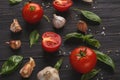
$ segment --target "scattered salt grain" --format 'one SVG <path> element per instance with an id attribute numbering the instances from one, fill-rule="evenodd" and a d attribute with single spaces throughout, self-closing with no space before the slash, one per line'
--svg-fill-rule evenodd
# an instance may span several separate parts
<path id="1" fill-rule="evenodd" d="M 42 6 L 45 6 L 44 2 L 43 4 L 42 2 Z"/>
<path id="2" fill-rule="evenodd" d="M 74 15 L 77 17 L 78 17 L 78 15 Z"/>
<path id="3" fill-rule="evenodd" d="M 71 54 L 71 52 L 68 53 Z"/>
<path id="4" fill-rule="evenodd" d="M 116 54 L 118 57 L 120 54 Z"/>
<path id="5" fill-rule="evenodd" d="M 91 31 L 91 29 L 88 29 L 88 31 Z"/>
<path id="6" fill-rule="evenodd" d="M 94 5 L 93 9 L 97 8 L 95 7 Z"/>
<path id="7" fill-rule="evenodd" d="M 115 50 L 116 53 L 120 52 L 118 51 L 120 50 Z"/>
<path id="8" fill-rule="evenodd" d="M 64 67 L 68 68 L 70 66 L 67 65 Z"/>
<path id="9" fill-rule="evenodd" d="M 101 28 L 104 30 L 105 30 L 105 27 Z"/>
<path id="10" fill-rule="evenodd" d="M 107 53 L 111 53 L 112 51 L 113 50 L 108 50 Z"/>
<path id="11" fill-rule="evenodd" d="M 47 5 L 46 8 L 49 8 L 51 6 Z"/>
<path id="12" fill-rule="evenodd" d="M 100 78 L 103 80 L 103 77 Z"/>
<path id="13" fill-rule="evenodd" d="M 95 80 L 100 80 L 98 78 Z"/>
<path id="14" fill-rule="evenodd" d="M 106 35 L 104 31 L 102 31 L 101 34 L 105 36 Z"/>

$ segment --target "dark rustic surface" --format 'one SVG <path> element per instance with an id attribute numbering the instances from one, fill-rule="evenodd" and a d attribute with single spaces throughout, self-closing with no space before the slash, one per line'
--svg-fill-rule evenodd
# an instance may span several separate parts
<path id="1" fill-rule="evenodd" d="M 77 31 L 76 24 L 77 22 L 80 18 L 77 12 L 72 11 L 72 9 L 65 13 L 57 13 L 49 3 L 51 3 L 51 0 L 42 0 L 44 1 L 38 0 L 32 0 L 41 4 L 45 3 L 45 7 L 43 4 L 44 12 L 52 21 L 52 14 L 56 13 L 57 14 L 63 16 L 67 19 L 67 22 L 64 28 L 60 30 L 55 30 L 52 25 L 52 23 L 49 23 L 43 18 L 38 25 L 30 25 L 25 23 L 21 15 L 21 10 L 24 4 L 25 0 L 19 4 L 14 6 L 10 6 L 8 2 L 8 0 L 1 0 L 0 3 L 0 68 L 5 60 L 9 57 L 16 54 L 24 56 L 24 60 L 22 64 L 19 68 L 18 70 L 11 74 L 6 76 L 0 76 L 0 80 L 23 80 L 19 74 L 20 69 L 28 59 L 28 57 L 33 57 L 35 60 L 37 65 L 32 75 L 28 80 L 37 80 L 36 75 L 38 71 L 49 65 L 49 66 L 53 66 L 59 58 L 58 52 L 54 54 L 56 54 L 57 55 L 47 54 L 42 50 L 40 42 L 38 43 L 40 44 L 34 45 L 31 49 L 29 46 L 29 34 L 33 29 L 37 29 L 41 36 L 44 32 L 49 31 L 53 31 L 60 34 L 64 39 L 65 34 L 72 32 L 76 32 Z M 102 47 L 101 45 L 100 51 L 102 51 L 110 56 L 114 61 L 116 66 L 115 71 L 113 73 L 112 69 L 105 65 L 101 63 L 97 63 L 97 67 L 102 69 L 102 71 L 93 79 L 91 80 L 120 80 L 120 32 L 120 0 L 95 0 L 95 2 L 91 5 L 82 2 L 77 0 L 74 0 L 74 4 L 73 7 L 76 7 L 92 11 L 97 14 L 102 18 L 102 23 L 99 25 L 93 26 L 95 25 L 89 25 L 89 29 L 88 33 L 92 33 L 101 43 Z M 80 78 L 81 74 L 78 73 L 71 69 L 71 67 L 69 63 L 68 55 L 72 49 L 79 46 L 84 44 L 77 42 L 78 41 L 74 42 L 72 39 L 72 42 L 64 43 L 63 43 L 61 47 L 66 53 L 64 57 L 64 61 L 62 66 L 60 70 L 60 76 L 61 80 L 80 80 Z M 9 27 L 11 23 L 14 18 L 18 19 L 23 29 L 22 33 L 17 35 L 10 32 Z M 22 40 L 22 46 L 20 50 L 16 51 L 13 51 L 4 43 L 12 39 L 18 39 Z M 105 32 L 105 35 L 101 33 Z"/>

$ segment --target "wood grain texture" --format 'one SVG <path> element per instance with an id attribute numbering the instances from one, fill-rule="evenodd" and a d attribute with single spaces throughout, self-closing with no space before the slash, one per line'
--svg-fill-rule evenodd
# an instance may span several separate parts
<path id="1" fill-rule="evenodd" d="M 67 19 L 67 23 L 63 29 L 59 30 L 54 29 L 52 23 L 49 23 L 43 18 L 38 25 L 30 25 L 26 23 L 23 19 L 21 14 L 21 10 L 24 4 L 24 3 L 29 0 L 24 0 L 19 4 L 14 6 L 10 6 L 8 1 L 6 0 L 1 0 L 0 3 L 0 68 L 5 60 L 12 55 L 17 54 L 17 55 L 21 55 L 25 57 L 22 64 L 20 66 L 18 70 L 11 74 L 6 76 L 0 76 L 0 80 L 23 80 L 19 74 L 20 69 L 28 59 L 29 57 L 33 57 L 35 60 L 37 65 L 32 75 L 29 79 L 30 80 L 37 80 L 36 75 L 38 71 L 42 69 L 46 66 L 53 66 L 60 57 L 59 52 L 57 52 L 54 54 L 47 54 L 43 51 L 40 43 L 35 45 L 31 48 L 29 46 L 29 34 L 33 29 L 37 29 L 41 36 L 44 32 L 49 31 L 53 31 L 61 35 L 62 39 L 68 33 L 77 31 L 76 24 L 81 18 L 80 19 L 79 13 L 74 11 L 71 9 L 68 11 L 64 13 L 60 13 L 54 10 L 51 4 L 49 5 L 49 3 L 53 2 L 50 0 L 34 0 L 34 2 L 38 2 L 38 3 L 42 4 L 44 11 L 45 15 L 46 15 L 52 20 L 54 12 L 55 13 L 64 17 Z M 102 69 L 102 71 L 94 78 L 91 80 L 120 80 L 120 31 L 120 0 L 95 0 L 93 4 L 92 5 L 82 2 L 83 1 L 74 0 L 73 8 L 77 7 L 77 8 L 89 10 L 95 13 L 101 17 L 103 22 L 99 25 L 92 25 L 88 24 L 89 29 L 88 33 L 92 33 L 101 43 L 102 47 L 101 45 L 100 51 L 101 51 L 107 54 L 114 60 L 116 67 L 115 72 L 112 71 L 112 69 L 105 65 L 99 62 L 98 61 L 97 67 Z M 64 61 L 62 66 L 60 70 L 60 76 L 61 80 L 80 80 L 80 76 L 82 75 L 74 71 L 71 67 L 69 63 L 69 55 L 70 51 L 74 49 L 74 48 L 84 44 L 77 41 L 72 40 L 72 41 L 67 43 L 63 43 L 61 47 L 66 53 L 64 57 Z M 10 32 L 9 27 L 11 23 L 14 18 L 18 19 L 23 29 L 23 30 L 20 35 L 13 34 Z M 18 39 L 22 40 L 22 46 L 20 50 L 17 51 L 13 51 L 4 43 L 12 39 Z M 101 34 L 104 30 L 105 34 L 106 35 Z M 43 4 L 44 2 L 45 6 Z M 47 7 L 48 4 L 49 6 Z"/>

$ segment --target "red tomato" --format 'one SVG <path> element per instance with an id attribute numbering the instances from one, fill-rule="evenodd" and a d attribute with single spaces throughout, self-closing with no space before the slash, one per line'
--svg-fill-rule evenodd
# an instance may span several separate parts
<path id="1" fill-rule="evenodd" d="M 49 53 L 57 51 L 59 48 L 61 44 L 62 40 L 59 34 L 52 32 L 45 32 L 42 36 L 42 45 L 43 49 L 47 52 L 51 52 Z"/>
<path id="2" fill-rule="evenodd" d="M 72 0 L 54 0 L 53 3 L 54 8 L 59 11 L 61 12 L 66 11 L 71 7 L 73 3 Z"/>
<path id="3" fill-rule="evenodd" d="M 73 68 L 74 69 L 79 72 L 82 73 L 87 73 L 91 71 L 95 66 L 97 61 L 97 57 L 95 53 L 92 49 L 89 48 L 84 46 L 81 46 L 75 49 L 71 52 L 70 57 L 69 55 L 71 65 Z"/>
<path id="4" fill-rule="evenodd" d="M 22 11 L 22 15 L 25 21 L 31 24 L 34 24 L 40 21 L 43 15 L 43 11 L 42 7 L 38 4 L 36 3 L 31 2 L 27 3 L 23 8 Z"/>

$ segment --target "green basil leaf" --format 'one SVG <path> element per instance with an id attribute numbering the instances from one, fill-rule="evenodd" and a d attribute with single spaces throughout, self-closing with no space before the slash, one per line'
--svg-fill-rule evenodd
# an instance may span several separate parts
<path id="1" fill-rule="evenodd" d="M 101 18 L 99 16 L 92 12 L 85 10 L 80 10 L 83 16 L 92 21 L 96 21 L 95 22 L 101 23 Z"/>
<path id="2" fill-rule="evenodd" d="M 9 2 L 12 6 L 13 5 L 17 4 L 23 1 L 21 0 L 9 0 Z"/>
<path id="3" fill-rule="evenodd" d="M 70 33 L 65 36 L 65 40 L 67 40 L 71 38 L 77 38 L 82 40 L 88 44 L 97 48 L 99 48 L 101 46 L 99 41 L 92 37 L 94 36 L 90 34 L 86 35 L 82 35 L 84 34 L 73 32 L 75 33 Z"/>
<path id="4" fill-rule="evenodd" d="M 79 33 L 73 32 L 74 33 L 70 33 L 65 36 L 65 40 L 67 40 L 71 38 L 80 38 L 81 39 L 83 35 Z"/>
<path id="5" fill-rule="evenodd" d="M 30 33 L 30 47 L 32 47 L 32 45 L 37 43 L 39 39 L 40 35 L 39 34 L 35 29 L 34 31 Z"/>
<path id="6" fill-rule="evenodd" d="M 115 65 L 112 59 L 107 55 L 99 51 L 95 50 L 94 50 L 97 55 L 97 59 L 102 62 L 112 67 L 113 70 L 115 70 Z"/>
<path id="7" fill-rule="evenodd" d="M 85 40 L 86 43 L 97 48 L 99 48 L 101 46 L 98 40 L 94 39 L 91 39 L 89 38 Z"/>
<path id="8" fill-rule="evenodd" d="M 94 69 L 90 72 L 82 75 L 81 80 L 88 80 L 92 78 L 98 74 L 101 70 L 100 69 L 98 70 Z"/>
<path id="9" fill-rule="evenodd" d="M 14 71 L 18 68 L 18 66 L 21 62 L 23 58 L 22 56 L 12 55 L 14 56 L 9 57 L 9 59 L 8 60 L 3 63 L 5 64 L 3 64 L 1 69 L 0 72 L 1 75 L 8 74 Z"/>
<path id="10" fill-rule="evenodd" d="M 63 61 L 63 58 L 61 58 L 60 60 L 59 58 L 59 62 L 58 60 L 54 67 L 54 69 L 55 67 L 58 71 L 61 66 Z"/>

